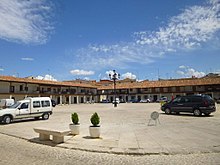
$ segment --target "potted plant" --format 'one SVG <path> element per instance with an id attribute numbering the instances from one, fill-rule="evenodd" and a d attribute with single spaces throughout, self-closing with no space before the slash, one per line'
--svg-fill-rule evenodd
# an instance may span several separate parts
<path id="1" fill-rule="evenodd" d="M 78 135 L 79 133 L 80 126 L 78 114 L 75 112 L 76 113 L 72 113 L 71 116 L 72 124 L 69 125 L 69 127 L 71 131 L 72 134 L 74 135 Z"/>
<path id="2" fill-rule="evenodd" d="M 92 124 L 93 125 L 89 127 L 90 136 L 93 138 L 99 138 L 100 136 L 100 127 L 99 122 L 100 124 L 100 118 L 96 112 L 91 116 L 90 120 Z"/>

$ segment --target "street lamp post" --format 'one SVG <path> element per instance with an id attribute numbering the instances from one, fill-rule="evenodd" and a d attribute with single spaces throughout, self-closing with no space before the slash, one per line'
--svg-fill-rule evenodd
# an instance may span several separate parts
<path id="1" fill-rule="evenodd" d="M 109 77 L 112 81 L 113 79 L 114 91 L 114 107 L 117 107 L 116 96 L 116 79 L 117 81 L 120 77 L 120 74 L 116 73 L 116 72 L 114 69 L 112 74 L 109 74 Z"/>

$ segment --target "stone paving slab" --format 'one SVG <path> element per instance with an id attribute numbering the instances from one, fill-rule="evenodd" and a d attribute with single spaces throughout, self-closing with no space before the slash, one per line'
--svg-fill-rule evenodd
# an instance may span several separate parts
<path id="1" fill-rule="evenodd" d="M 30 119 L 21 121 L 17 121 L 8 125 L 0 125 L 0 133 L 22 138 L 26 139 L 32 142 L 36 142 L 52 146 L 88 151 L 95 152 L 141 155 L 148 154 L 178 154 L 201 153 L 205 153 L 220 152 L 220 118 L 219 105 L 217 105 L 217 111 L 209 117 L 195 117 L 191 114 L 169 115 L 165 115 L 160 109 L 160 105 L 155 103 L 146 104 L 124 103 L 115 108 L 110 104 L 88 104 L 57 106 L 49 120 L 36 120 Z M 81 126 L 80 131 L 80 135 L 73 136 L 71 135 L 65 136 L 65 143 L 59 144 L 54 144 L 50 141 L 39 141 L 38 134 L 33 131 L 33 128 L 40 127 L 63 130 L 68 129 L 71 119 L 70 117 L 72 112 L 78 112 L 80 119 Z M 101 137 L 98 139 L 93 139 L 89 137 L 90 116 L 96 111 L 100 116 L 101 120 Z M 160 113 L 160 124 L 152 123 L 149 127 L 148 123 L 150 115 L 154 110 Z"/>

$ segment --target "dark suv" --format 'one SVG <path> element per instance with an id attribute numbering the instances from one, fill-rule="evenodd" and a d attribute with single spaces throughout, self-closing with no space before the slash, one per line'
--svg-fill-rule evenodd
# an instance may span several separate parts
<path id="1" fill-rule="evenodd" d="M 178 114 L 181 112 L 187 112 L 192 113 L 196 116 L 198 116 L 202 115 L 202 113 L 207 116 L 211 113 L 216 111 L 215 103 L 213 99 L 208 95 L 192 95 L 188 96 L 180 96 L 169 102 L 161 106 L 161 110 L 165 112 L 166 114 L 170 114 L 173 112 L 177 113 Z"/>

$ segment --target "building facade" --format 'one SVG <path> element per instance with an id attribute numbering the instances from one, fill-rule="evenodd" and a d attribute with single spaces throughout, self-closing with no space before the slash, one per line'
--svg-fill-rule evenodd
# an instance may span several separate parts
<path id="1" fill-rule="evenodd" d="M 116 85 L 116 97 L 127 102 L 131 100 L 135 100 L 140 101 L 140 100 L 149 99 L 154 102 L 158 100 L 158 99 L 162 97 L 166 97 L 170 100 L 175 97 L 183 95 L 202 94 L 207 94 L 214 98 L 215 100 L 220 99 L 220 76 L 216 77 L 193 78 L 181 79 L 160 80 L 156 81 L 145 81 L 139 82 L 126 80 L 118 81 Z M 114 96 L 113 83 L 109 81 L 108 83 L 106 80 L 104 82 L 100 82 L 97 93 L 100 99 L 106 99 L 113 102 Z"/>
<path id="2" fill-rule="evenodd" d="M 29 78 L 19 78 L 7 76 L 0 76 L 0 99 L 5 98 L 11 98 L 15 99 L 15 101 L 23 99 L 26 97 L 49 97 L 57 102 L 57 104 L 76 104 L 80 103 L 93 102 L 91 101 L 97 102 L 97 89 L 95 85 L 89 83 L 81 82 L 64 82 L 50 81 L 40 80 Z"/>
<path id="3" fill-rule="evenodd" d="M 99 82 L 93 81 L 85 81 L 81 80 L 67 81 L 62 82 L 54 81 L 39 80 L 31 78 L 19 78 L 8 76 L 0 76 L 0 99 L 7 98 L 11 98 L 15 99 L 15 101 L 23 99 L 26 97 L 34 97 L 47 96 L 54 100 L 59 104 L 77 104 L 84 103 L 99 102 L 104 99 L 111 101 L 113 101 L 114 97 L 114 93 L 113 82 L 109 80 L 100 80 Z M 207 94 L 211 96 L 215 99 L 220 99 L 220 76 L 215 77 L 194 78 L 180 79 L 161 80 L 155 81 L 147 81 L 137 82 L 136 80 L 124 79 L 126 80 L 117 81 L 116 86 L 116 97 L 127 102 L 130 100 L 138 100 L 149 99 L 152 101 L 157 101 L 159 98 L 164 97 L 171 99 L 177 96 L 183 95 L 200 94 Z"/>

